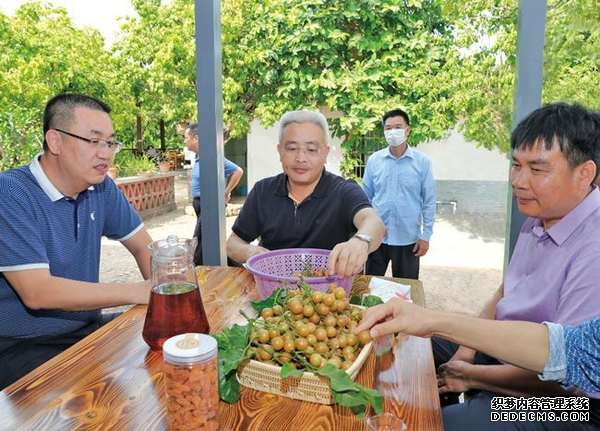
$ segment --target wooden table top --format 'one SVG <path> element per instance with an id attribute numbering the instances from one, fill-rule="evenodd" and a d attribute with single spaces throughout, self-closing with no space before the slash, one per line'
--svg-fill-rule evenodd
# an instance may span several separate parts
<path id="1" fill-rule="evenodd" d="M 62 353 L 31 372 L 0 393 L 0 429 L 23 430 L 121 429 L 128 430 L 166 430 L 165 406 L 166 399 L 163 387 L 162 357 L 160 352 L 152 352 L 141 337 L 146 307 L 136 306 Z M 430 340 L 405 336 L 393 351 L 377 358 L 372 354 L 356 378 L 360 383 L 378 388 L 385 396 L 385 411 L 393 412 L 407 423 L 410 430 L 442 430 L 441 414 Z M 240 401 L 232 405 L 220 402 L 220 430 L 366 430 L 365 421 L 357 419 L 347 408 L 309 403 L 243 388 Z M 217 332 L 223 327 L 244 322 L 237 310 L 251 311 L 250 300 L 257 299 L 252 275 L 242 268 L 202 267 L 197 270 L 205 307 L 212 331 Z M 411 292 L 414 302 L 423 303 L 423 290 L 420 282 L 413 280 L 399 280 L 412 286 Z"/>

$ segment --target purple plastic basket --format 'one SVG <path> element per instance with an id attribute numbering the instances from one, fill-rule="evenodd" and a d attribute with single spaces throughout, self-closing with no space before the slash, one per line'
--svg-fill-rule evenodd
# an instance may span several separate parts
<path id="1" fill-rule="evenodd" d="M 290 276 L 291 274 L 303 272 L 309 264 L 312 269 L 327 267 L 330 250 L 320 249 L 298 248 L 296 249 L 282 249 L 263 253 L 249 258 L 245 266 L 254 276 L 258 292 L 262 298 L 270 296 L 276 288 L 288 286 L 295 287 L 300 278 Z M 352 286 L 353 276 L 341 277 L 335 276 L 311 277 L 305 277 L 304 281 L 315 290 L 326 291 L 330 283 L 334 283 L 345 290 L 349 296 Z"/>

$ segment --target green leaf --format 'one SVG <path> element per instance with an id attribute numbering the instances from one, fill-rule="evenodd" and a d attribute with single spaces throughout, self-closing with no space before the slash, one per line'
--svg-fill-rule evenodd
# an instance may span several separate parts
<path id="1" fill-rule="evenodd" d="M 248 344 L 248 339 L 252 324 L 252 321 L 247 325 L 243 326 L 236 324 L 229 328 L 227 328 L 215 335 L 218 345 L 219 384 L 220 397 L 224 402 L 232 403 L 239 400 L 239 384 L 236 377 L 236 371 L 240 363 L 244 358 L 246 348 Z"/>
<path id="2" fill-rule="evenodd" d="M 270 308 L 277 304 L 283 305 L 282 299 L 285 297 L 286 293 L 285 289 L 281 288 L 276 288 L 270 296 L 262 300 L 256 301 L 251 302 L 252 307 L 260 314 L 264 308 Z"/>
<path id="3" fill-rule="evenodd" d="M 383 304 L 383 300 L 379 297 L 374 295 L 368 295 L 364 297 L 363 298 L 361 304 L 362 306 L 367 307 L 374 307 L 372 306 Z"/>
<path id="4" fill-rule="evenodd" d="M 238 401 L 240 397 L 240 386 L 234 372 L 229 376 L 222 374 L 223 367 L 219 366 L 219 392 L 220 398 L 224 401 L 228 403 L 234 403 Z"/>
<path id="5" fill-rule="evenodd" d="M 291 365 L 291 364 L 287 363 L 281 367 L 280 375 L 282 379 L 284 379 L 288 377 L 293 377 L 297 378 L 302 376 L 303 372 L 303 370 L 299 370 L 295 368 Z"/>
<path id="6" fill-rule="evenodd" d="M 331 389 L 337 404 L 350 408 L 356 414 L 361 418 L 363 417 L 369 404 L 372 407 L 376 414 L 380 414 L 383 410 L 383 396 L 376 390 L 365 387 L 353 381 L 346 372 L 337 368 L 330 363 L 324 367 L 313 371 L 315 373 L 329 378 Z"/>
<path id="7" fill-rule="evenodd" d="M 373 295 L 369 295 L 362 297 L 355 295 L 354 294 L 351 298 L 350 303 L 356 305 L 360 305 L 368 308 L 376 305 L 383 304 L 383 302 L 381 298 L 377 296 Z"/>

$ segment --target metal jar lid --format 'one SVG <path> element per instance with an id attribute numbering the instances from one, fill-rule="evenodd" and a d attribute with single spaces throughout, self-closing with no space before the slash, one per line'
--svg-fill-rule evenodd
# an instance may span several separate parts
<path id="1" fill-rule="evenodd" d="M 164 361 L 175 364 L 186 364 L 206 361 L 216 356 L 218 347 L 216 339 L 209 335 L 196 333 L 187 333 L 171 337 L 165 341 L 162 348 Z"/>

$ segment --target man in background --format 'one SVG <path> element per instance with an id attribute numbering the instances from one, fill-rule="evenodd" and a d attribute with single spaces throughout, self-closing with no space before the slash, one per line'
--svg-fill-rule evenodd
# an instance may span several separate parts
<path id="1" fill-rule="evenodd" d="M 388 264 L 391 260 L 393 277 L 419 279 L 419 259 L 427 253 L 435 215 L 435 198 L 434 181 L 430 159 L 425 155 L 409 147 L 407 141 L 410 134 L 410 122 L 407 113 L 399 108 L 385 113 L 382 120 L 387 147 L 374 153 L 369 157 L 363 179 L 363 187 L 373 206 L 385 223 L 387 233 L 380 247 L 369 256 L 366 269 L 367 274 L 376 275 L 385 275 Z"/>
<path id="2" fill-rule="evenodd" d="M 194 265 L 198 266 L 203 264 L 202 256 L 201 229 L 200 170 L 199 150 L 198 129 L 197 123 L 193 123 L 187 126 L 184 135 L 184 142 L 187 149 L 197 154 L 192 169 L 192 178 L 191 183 L 193 203 L 193 207 L 197 217 L 197 220 L 194 232 L 194 237 L 197 238 L 197 244 L 194 256 Z M 224 170 L 226 182 L 224 200 L 227 204 L 231 197 L 231 193 L 239 183 L 244 173 L 243 169 L 226 158 L 224 158 Z"/>

